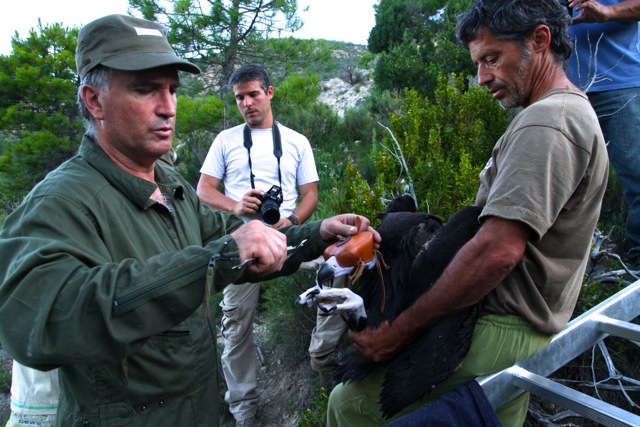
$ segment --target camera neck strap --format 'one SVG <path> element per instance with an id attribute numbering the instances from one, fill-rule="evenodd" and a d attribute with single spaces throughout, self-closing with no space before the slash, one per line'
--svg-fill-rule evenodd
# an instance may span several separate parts
<path id="1" fill-rule="evenodd" d="M 277 160 L 278 166 L 278 176 L 280 189 L 281 187 L 282 189 L 281 178 L 280 159 L 282 155 L 281 137 L 277 123 L 274 119 L 272 130 L 273 144 L 273 153 Z M 245 124 L 243 131 L 244 146 L 247 150 L 248 154 L 248 160 L 250 171 L 250 180 L 252 189 L 255 189 L 254 180 L 254 175 L 252 171 L 252 163 L 250 151 L 253 144 L 251 134 L 251 130 L 248 125 Z"/>

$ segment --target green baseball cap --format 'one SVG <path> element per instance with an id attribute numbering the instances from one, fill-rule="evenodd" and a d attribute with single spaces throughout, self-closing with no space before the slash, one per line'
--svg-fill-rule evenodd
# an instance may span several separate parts
<path id="1" fill-rule="evenodd" d="M 101 64 L 107 67 L 123 71 L 139 71 L 169 65 L 175 65 L 178 70 L 199 74 L 200 70 L 197 66 L 184 59 L 177 56 L 167 40 L 165 27 L 160 24 L 150 21 L 129 16 L 116 14 L 103 17 L 93 21 L 82 28 L 79 33 L 76 54 L 76 62 L 78 73 L 81 79 L 91 70 Z"/>

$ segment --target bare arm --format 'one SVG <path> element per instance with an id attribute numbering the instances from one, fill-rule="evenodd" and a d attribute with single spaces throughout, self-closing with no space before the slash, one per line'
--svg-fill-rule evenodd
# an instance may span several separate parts
<path id="1" fill-rule="evenodd" d="M 294 215 L 298 218 L 300 225 L 309 219 L 315 210 L 317 206 L 318 199 L 317 182 L 313 182 L 299 186 L 300 198 L 300 202 L 295 210 Z M 289 226 L 293 224 L 288 218 L 281 218 L 279 222 L 273 225 L 274 228 L 285 226 Z"/>
<path id="2" fill-rule="evenodd" d="M 294 215 L 297 217 L 301 224 L 308 220 L 316 209 L 318 201 L 317 181 L 300 186 L 299 188 L 301 199 L 299 204 L 295 211 Z"/>
<path id="3" fill-rule="evenodd" d="M 615 21 L 640 21 L 640 0 L 625 0 L 615 4 L 606 6 L 594 0 L 571 0 L 569 6 L 580 12 L 573 20 L 573 24 Z"/>
<path id="4" fill-rule="evenodd" d="M 217 210 L 233 213 L 237 215 L 241 215 L 254 214 L 259 210 L 260 202 L 256 195 L 262 195 L 265 193 L 260 190 L 250 190 L 244 195 L 242 200 L 238 201 L 232 199 L 224 195 L 219 189 L 222 180 L 205 174 L 201 174 L 197 186 L 197 194 L 202 202 Z"/>
<path id="5" fill-rule="evenodd" d="M 376 361 L 387 360 L 416 339 L 422 332 L 432 326 L 439 320 L 453 313 L 476 304 L 500 283 L 514 268 L 524 253 L 526 243 L 530 235 L 530 229 L 522 223 L 493 217 L 488 217 L 474 238 L 464 245 L 431 289 L 417 300 L 410 308 L 406 310 L 391 324 L 385 322 L 376 329 L 368 328 L 359 333 L 350 332 L 350 337 L 354 342 L 357 349 L 367 357 Z"/>

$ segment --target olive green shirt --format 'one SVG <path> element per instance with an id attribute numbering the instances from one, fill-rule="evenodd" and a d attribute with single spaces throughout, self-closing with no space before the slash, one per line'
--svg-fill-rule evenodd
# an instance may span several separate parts
<path id="1" fill-rule="evenodd" d="M 245 269 L 232 268 L 240 263 L 236 242 L 227 234 L 244 224 L 239 217 L 215 211 L 200 202 L 195 192 L 177 172 L 157 162 L 154 177 L 172 209 L 149 199 L 157 185 L 129 174 L 115 165 L 97 145 L 85 137 L 76 156 L 48 175 L 7 219 L 0 236 L 0 340 L 3 347 L 17 360 L 25 365 L 45 370 L 60 367 L 61 397 L 57 425 L 210 426 L 219 424 L 215 342 L 216 332 L 205 296 L 207 271 L 212 272 L 210 282 L 217 291 L 230 283 L 241 283 L 261 279 L 247 275 Z M 319 222 L 283 229 L 291 245 L 308 238 L 304 246 L 286 263 L 281 274 L 294 272 L 301 261 L 313 259 L 321 254 L 326 245 L 319 236 Z"/>

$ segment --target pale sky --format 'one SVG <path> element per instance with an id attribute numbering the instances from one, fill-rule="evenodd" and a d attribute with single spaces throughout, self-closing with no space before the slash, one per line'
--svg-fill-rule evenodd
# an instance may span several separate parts
<path id="1" fill-rule="evenodd" d="M 114 13 L 127 14 L 128 0 L 19 0 L 11 6 L 5 6 L 0 14 L 0 54 L 7 55 L 11 53 L 10 39 L 17 30 L 21 39 L 27 39 L 29 29 L 37 27 L 38 17 L 44 26 L 53 23 L 61 23 L 66 27 L 81 26 L 99 17 Z M 345 41 L 366 45 L 369 33 L 375 22 L 373 5 L 379 0 L 298 0 L 300 10 L 309 5 L 309 10 L 299 15 L 305 23 L 301 30 L 293 34 L 294 37 L 304 39 L 321 39 Z"/>

